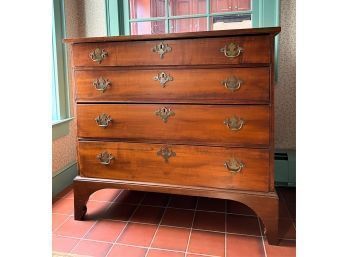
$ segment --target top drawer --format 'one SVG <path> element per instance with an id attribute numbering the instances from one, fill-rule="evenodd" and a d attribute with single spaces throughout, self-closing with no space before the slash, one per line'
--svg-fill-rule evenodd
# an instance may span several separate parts
<path id="1" fill-rule="evenodd" d="M 210 38 L 206 39 L 193 39 L 140 41 L 120 42 L 92 43 L 73 44 L 73 66 L 136 66 L 159 65 L 191 65 L 214 64 L 250 64 L 257 63 L 264 64 L 270 62 L 270 41 L 268 36 L 245 36 L 241 37 Z"/>

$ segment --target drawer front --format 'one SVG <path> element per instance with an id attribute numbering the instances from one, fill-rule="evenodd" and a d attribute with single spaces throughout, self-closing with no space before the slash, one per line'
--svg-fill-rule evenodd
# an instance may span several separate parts
<path id="1" fill-rule="evenodd" d="M 134 141 L 145 140 L 156 142 L 168 142 L 205 144 L 216 145 L 239 146 L 249 145 L 258 146 L 269 146 L 269 128 L 270 118 L 268 106 L 240 106 L 218 105 L 195 105 L 173 104 L 164 105 L 156 104 L 79 104 L 77 108 L 78 137 L 83 138 L 104 138 L 125 139 Z"/>
<path id="2" fill-rule="evenodd" d="M 79 142 L 79 161 L 80 175 L 87 177 L 102 178 L 160 183 L 180 185 L 210 187 L 215 188 L 248 190 L 263 191 L 268 191 L 269 187 L 269 151 L 265 149 L 253 149 L 231 148 L 216 147 L 194 146 L 150 144 L 113 142 Z"/>
<path id="3" fill-rule="evenodd" d="M 130 70 L 120 69 L 116 70 L 86 71 L 75 71 L 75 79 L 77 87 L 76 101 L 81 102 L 101 101 L 106 102 L 118 101 L 121 102 L 134 102 L 138 101 L 145 102 L 186 102 L 207 103 L 207 101 L 213 103 L 261 102 L 266 103 L 269 101 L 269 68 L 264 67 L 260 68 L 235 68 L 213 69 L 179 69 L 169 68 L 165 69 L 138 70 L 134 69 Z"/>
<path id="4" fill-rule="evenodd" d="M 245 36 L 243 37 L 231 37 L 221 38 L 199 39 L 165 40 L 121 42 L 91 43 L 79 44 L 73 45 L 73 66 L 133 66 L 156 65 L 188 65 L 211 64 L 233 64 L 256 63 L 270 63 L 270 38 L 267 36 Z"/>

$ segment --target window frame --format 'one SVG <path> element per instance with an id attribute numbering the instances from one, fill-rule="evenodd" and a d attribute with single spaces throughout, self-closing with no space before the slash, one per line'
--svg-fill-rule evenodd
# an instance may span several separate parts
<path id="1" fill-rule="evenodd" d="M 64 12 L 64 1 L 60 0 L 53 0 L 52 19 L 52 80 L 51 85 L 52 89 L 52 136 L 53 140 L 66 135 L 69 133 L 69 122 L 72 118 L 70 116 L 69 91 L 69 87 L 67 69 L 67 54 L 66 47 L 62 40 L 66 37 L 65 19 Z"/>
<path id="2" fill-rule="evenodd" d="M 207 17 L 207 28 L 210 28 L 210 17 L 236 14 L 251 14 L 252 24 L 252 28 L 279 26 L 279 0 L 251 0 L 251 11 L 241 11 L 223 12 L 211 14 L 209 11 L 210 9 L 210 0 L 207 0 L 206 5 L 207 12 L 203 14 L 172 16 L 168 15 L 168 0 L 165 0 L 166 9 L 165 10 L 166 16 L 164 17 L 130 19 L 129 14 L 129 0 L 123 0 L 119 1 L 115 0 L 105 0 L 106 10 L 107 36 L 130 35 L 130 26 L 131 22 L 138 22 L 165 20 L 165 33 L 169 33 L 169 19 L 175 19 L 192 18 Z"/>

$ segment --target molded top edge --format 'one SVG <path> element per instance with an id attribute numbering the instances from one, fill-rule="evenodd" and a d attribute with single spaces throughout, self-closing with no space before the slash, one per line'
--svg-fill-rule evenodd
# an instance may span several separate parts
<path id="1" fill-rule="evenodd" d="M 223 30 L 213 31 L 195 32 L 175 33 L 161 34 L 143 35 L 121 36 L 99 37 L 70 38 L 64 39 L 63 42 L 71 44 L 80 43 L 86 43 L 109 42 L 131 41 L 146 40 L 154 40 L 185 39 L 207 37 L 217 37 L 230 36 L 269 34 L 277 35 L 281 31 L 281 27 L 268 27 L 264 28 L 253 28 L 243 29 Z"/>

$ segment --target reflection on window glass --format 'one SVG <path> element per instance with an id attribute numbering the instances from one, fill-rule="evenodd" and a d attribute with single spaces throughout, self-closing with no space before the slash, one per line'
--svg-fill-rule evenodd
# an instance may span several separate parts
<path id="1" fill-rule="evenodd" d="M 251 10 L 251 0 L 211 0 L 210 3 L 210 11 L 213 13 L 225 12 L 242 11 L 247 11 Z"/>
<path id="2" fill-rule="evenodd" d="M 211 26 L 210 30 L 221 30 L 234 29 L 251 28 L 252 26 L 251 18 L 251 14 L 237 14 L 233 15 L 229 15 L 221 16 L 211 17 L 211 23 L 210 21 Z"/>
<path id="3" fill-rule="evenodd" d="M 171 16 L 187 15 L 198 14 L 202 14 L 206 13 L 206 0 L 169 0 L 169 12 Z"/>
<path id="4" fill-rule="evenodd" d="M 165 33 L 165 21 L 153 21 L 151 22 L 135 22 L 131 23 L 131 35 L 135 35 L 154 34 L 161 34 Z"/>
<path id="5" fill-rule="evenodd" d="M 207 18 L 191 18 L 189 19 L 178 19 L 170 20 L 170 31 L 171 33 L 182 32 L 189 32 L 202 31 L 206 31 L 207 29 Z"/>
<path id="6" fill-rule="evenodd" d="M 130 15 L 131 19 L 145 18 L 156 17 L 164 17 L 165 15 L 165 0 L 130 0 L 129 3 L 129 7 Z"/>

